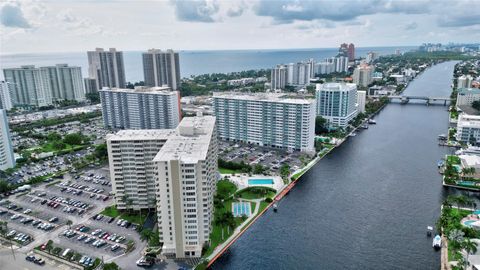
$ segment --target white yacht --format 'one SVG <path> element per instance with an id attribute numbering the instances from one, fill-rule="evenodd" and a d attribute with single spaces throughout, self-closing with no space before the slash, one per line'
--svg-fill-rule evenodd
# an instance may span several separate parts
<path id="1" fill-rule="evenodd" d="M 436 235 L 433 240 L 432 246 L 434 247 L 432 248 L 438 249 L 436 250 L 440 249 L 442 244 L 441 243 L 441 237 L 438 235 Z"/>

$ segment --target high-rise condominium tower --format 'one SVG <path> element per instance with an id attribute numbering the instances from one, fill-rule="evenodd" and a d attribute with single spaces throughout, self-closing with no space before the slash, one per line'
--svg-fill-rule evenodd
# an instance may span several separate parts
<path id="1" fill-rule="evenodd" d="M 179 89 L 180 83 L 180 71 L 179 56 L 178 52 L 174 52 L 173 50 L 162 51 L 158 49 L 151 49 L 142 54 L 143 64 L 145 85 L 153 87 L 154 86 L 167 86 L 175 90 Z"/>
<path id="2" fill-rule="evenodd" d="M 13 150 L 7 118 L 6 111 L 2 109 L 0 112 L 0 170 L 5 170 L 11 168 L 15 166 L 15 160 Z"/>
<path id="3" fill-rule="evenodd" d="M 107 51 L 101 48 L 96 48 L 96 50 L 87 52 L 88 57 L 89 71 L 89 76 L 96 80 L 97 90 L 107 87 L 124 88 L 125 86 L 125 73 L 123 56 L 123 52 L 119 51 L 117 52 L 115 48 L 111 48 Z"/>
<path id="4" fill-rule="evenodd" d="M 105 88 L 99 91 L 102 107 L 102 113 L 105 127 L 116 129 L 171 129 L 176 127 L 180 121 L 180 95 L 178 91 L 172 91 L 167 87 L 154 87 L 150 88 L 144 87 L 137 87 L 134 89 Z"/>
<path id="5" fill-rule="evenodd" d="M 9 83 L 8 83 L 4 81 L 0 81 L 0 109 L 10 110 L 13 107 L 10 94 L 10 88 Z"/>

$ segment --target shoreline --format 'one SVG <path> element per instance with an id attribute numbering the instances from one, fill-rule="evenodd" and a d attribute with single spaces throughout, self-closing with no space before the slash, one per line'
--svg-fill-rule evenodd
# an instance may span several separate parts
<path id="1" fill-rule="evenodd" d="M 309 162 L 306 166 L 294 172 L 292 172 L 289 178 L 294 176 L 295 174 L 299 173 L 289 184 L 285 186 L 279 191 L 270 204 L 266 206 L 264 210 L 257 214 L 257 216 L 251 220 L 249 224 L 243 228 L 237 235 L 233 237 L 231 241 L 226 244 L 222 249 L 218 251 L 208 263 L 205 269 L 209 269 L 210 266 L 214 264 L 216 260 L 218 260 L 228 248 L 236 242 L 243 234 L 251 226 L 269 209 L 276 203 L 280 201 L 283 197 L 289 193 L 305 173 L 309 171 L 312 168 L 321 160 L 335 149 L 343 144 L 350 136 L 350 134 L 354 133 L 364 124 L 370 119 L 371 119 L 380 113 L 390 102 L 387 102 L 384 104 L 374 112 L 367 117 L 356 127 L 349 132 L 344 138 L 340 139 L 338 144 L 337 144 L 326 152 L 321 154 L 321 156 L 317 153 L 315 158 Z M 421 75 L 424 71 L 436 65 L 445 62 L 443 61 L 430 66 L 426 69 L 421 72 L 412 80 L 405 86 L 399 94 L 400 96 L 406 90 L 408 85 Z"/>
<path id="2" fill-rule="evenodd" d="M 378 114 L 388 105 L 388 101 L 373 113 L 366 118 L 367 120 L 363 121 L 343 138 L 339 140 L 340 142 L 320 156 L 319 154 L 304 167 L 298 170 L 301 172 L 298 176 L 287 185 L 282 188 L 273 199 L 273 201 L 268 205 L 241 230 L 240 230 L 238 234 L 233 237 L 231 241 L 226 244 L 222 249 L 218 251 L 208 263 L 206 269 L 207 269 L 214 264 L 216 260 L 220 258 L 226 250 L 238 240 L 260 217 L 275 204 L 280 201 L 283 197 L 289 193 L 291 189 L 295 186 L 302 176 L 306 173 L 317 164 L 317 163 L 334 150 L 348 140 L 350 134 L 355 132 L 367 121 Z M 291 177 L 296 174 L 296 172 L 292 172 Z M 212 253 L 210 256 L 214 255 Z"/>

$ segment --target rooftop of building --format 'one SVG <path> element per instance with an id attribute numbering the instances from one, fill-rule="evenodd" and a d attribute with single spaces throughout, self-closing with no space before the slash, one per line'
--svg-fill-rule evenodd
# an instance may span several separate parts
<path id="1" fill-rule="evenodd" d="M 201 116 L 197 117 L 184 117 L 176 130 L 176 134 L 170 137 L 162 147 L 154 159 L 154 161 L 160 161 L 179 160 L 183 163 L 195 163 L 201 160 L 205 160 L 207 157 L 208 151 L 213 134 L 214 131 L 216 118 L 213 116 Z"/>
<path id="2" fill-rule="evenodd" d="M 225 92 L 220 93 L 214 93 L 213 98 L 218 98 L 240 100 L 246 100 L 268 102 L 282 103 L 301 104 L 310 104 L 315 103 L 315 99 L 307 99 L 303 96 L 296 96 L 288 95 L 284 93 L 247 93 Z"/>
<path id="3" fill-rule="evenodd" d="M 458 91 L 459 96 L 460 95 L 471 94 L 480 94 L 480 89 L 476 88 L 462 88 L 458 89 Z"/>
<path id="4" fill-rule="evenodd" d="M 171 91 L 173 90 L 169 87 L 165 86 L 161 87 L 153 87 L 137 86 L 133 89 L 125 88 L 111 88 L 105 87 L 98 91 L 113 92 L 136 93 L 141 93 L 156 94 L 167 95 L 176 94 L 176 91 Z"/>
<path id="5" fill-rule="evenodd" d="M 108 141 L 130 141 L 135 139 L 138 140 L 166 140 L 170 137 L 176 134 L 176 129 L 144 129 L 142 130 L 121 130 L 114 134 L 107 134 L 106 139 Z"/>
<path id="6" fill-rule="evenodd" d="M 357 88 L 356 84 L 352 83 L 325 83 L 323 84 L 317 84 L 316 89 L 317 90 L 340 91 L 349 91 Z"/>

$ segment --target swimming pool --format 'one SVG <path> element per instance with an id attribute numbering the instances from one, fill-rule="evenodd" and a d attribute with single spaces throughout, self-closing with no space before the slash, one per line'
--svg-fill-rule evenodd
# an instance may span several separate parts
<path id="1" fill-rule="evenodd" d="M 272 185 L 274 184 L 274 180 L 272 179 L 248 179 L 248 185 Z"/>
<path id="2" fill-rule="evenodd" d="M 460 181 L 456 183 L 459 184 L 457 185 L 470 187 L 474 186 L 472 187 L 476 186 L 476 182 L 472 181 Z"/>
<path id="3" fill-rule="evenodd" d="M 469 227 L 473 227 L 474 225 L 472 224 L 479 221 L 477 220 L 467 220 L 463 222 L 463 225 Z"/>

